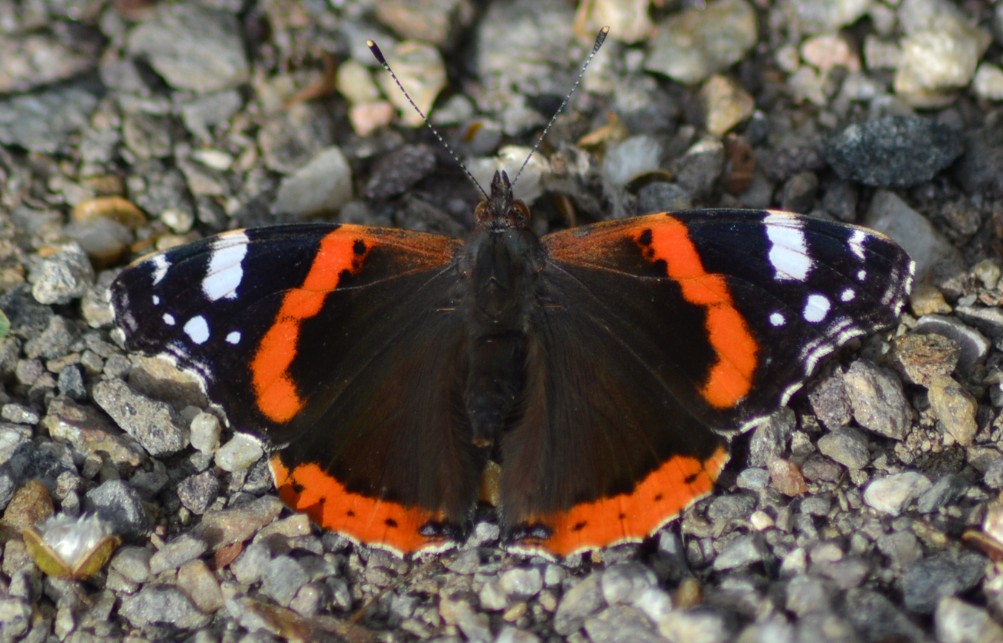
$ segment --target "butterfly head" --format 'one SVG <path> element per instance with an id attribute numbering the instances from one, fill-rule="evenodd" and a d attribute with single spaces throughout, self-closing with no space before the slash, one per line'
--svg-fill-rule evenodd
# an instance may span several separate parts
<path id="1" fill-rule="evenodd" d="M 475 213 L 477 223 L 481 226 L 491 229 L 528 229 L 530 217 L 529 207 L 522 201 L 514 198 L 512 184 L 505 171 L 501 170 L 495 172 L 491 185 L 490 195 L 477 206 Z"/>

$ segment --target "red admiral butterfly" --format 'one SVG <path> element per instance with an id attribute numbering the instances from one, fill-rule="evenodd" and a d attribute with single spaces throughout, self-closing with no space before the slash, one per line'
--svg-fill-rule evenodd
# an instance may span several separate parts
<path id="1" fill-rule="evenodd" d="M 490 196 L 476 208 L 476 228 L 466 242 L 445 236 L 395 229 L 319 223 L 231 231 L 140 260 L 122 272 L 112 286 L 112 302 L 130 349 L 169 356 L 198 374 L 237 430 L 256 434 L 278 449 L 270 460 L 281 499 L 319 524 L 359 541 L 406 553 L 443 547 L 465 535 L 480 499 L 493 502 L 508 544 L 561 556 L 647 536 L 711 489 L 728 456 L 721 432 L 747 429 L 786 402 L 825 356 L 847 341 L 894 323 L 910 290 L 913 263 L 894 241 L 863 228 L 777 211 L 699 210 L 608 221 L 537 237 L 531 230 L 529 208 L 514 198 L 507 174 L 500 172 L 493 179 Z"/>

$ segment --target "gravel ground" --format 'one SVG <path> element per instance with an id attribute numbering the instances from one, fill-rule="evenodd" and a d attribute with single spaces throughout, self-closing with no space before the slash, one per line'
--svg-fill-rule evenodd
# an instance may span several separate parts
<path id="1" fill-rule="evenodd" d="M 519 641 L 568 640 L 791 641 L 1003 641 L 1003 525 L 1001 239 L 1003 232 L 1002 3 L 983 0 L 628 1 L 517 1 L 209 0 L 179 4 L 149 0 L 23 0 L 0 3 L 0 538 L 0 640 L 354 640 L 422 638 Z M 461 234 L 470 227 L 477 193 L 373 61 L 364 41 L 375 38 L 416 100 L 479 178 L 509 158 L 518 163 L 572 83 L 600 24 L 612 25 L 612 34 L 519 185 L 541 230 L 623 215 L 697 206 L 776 207 L 870 225 L 899 239 L 918 263 L 918 284 L 899 327 L 842 352 L 771 421 L 734 441 L 733 456 L 715 492 L 646 542 L 560 562 L 505 553 L 498 545 L 498 526 L 486 521 L 454 552 L 421 560 L 402 560 L 315 529 L 276 500 L 259 444 L 231 432 L 211 412 L 197 385 L 161 362 L 125 353 L 108 305 L 108 284 L 130 257 L 236 227 L 317 217 Z M 96 538 L 111 542 L 71 581 L 41 572 L 21 531 L 51 516 L 97 515 Z"/>

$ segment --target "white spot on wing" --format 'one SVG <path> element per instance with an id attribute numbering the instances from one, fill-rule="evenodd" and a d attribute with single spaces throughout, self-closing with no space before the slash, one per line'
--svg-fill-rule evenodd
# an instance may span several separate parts
<path id="1" fill-rule="evenodd" d="M 160 297 L 157 295 L 153 295 L 152 298 L 152 302 L 154 306 L 158 306 L 160 303 Z"/>
<path id="2" fill-rule="evenodd" d="M 864 281 L 866 278 L 866 274 L 867 274 L 865 270 L 862 269 L 857 272 L 856 276 L 858 281 Z"/>
<path id="3" fill-rule="evenodd" d="M 171 265 L 164 254 L 160 254 L 151 259 L 154 267 L 152 278 L 152 285 L 156 286 L 161 282 L 166 275 Z"/>
<path id="4" fill-rule="evenodd" d="M 200 345 L 206 342 L 209 338 L 209 329 L 206 320 L 201 316 L 196 316 L 187 321 L 183 328 L 184 332 L 189 336 L 193 343 Z"/>
<path id="5" fill-rule="evenodd" d="M 771 214 L 764 219 L 767 226 L 767 236 L 771 244 L 769 252 L 769 260 L 775 271 L 775 279 L 779 281 L 792 280 L 805 281 L 812 267 L 812 262 L 809 256 L 804 233 L 796 219 L 784 214 Z"/>
<path id="6" fill-rule="evenodd" d="M 229 343 L 235 345 L 239 343 L 241 339 L 241 333 L 238 331 L 232 331 L 227 334 L 225 340 Z"/>
<path id="7" fill-rule="evenodd" d="M 804 319 L 810 323 L 817 323 L 823 321 L 828 314 L 831 306 L 830 301 L 824 296 L 817 294 L 813 294 L 808 297 L 803 312 Z"/>
<path id="8" fill-rule="evenodd" d="M 783 326 L 786 322 L 784 315 L 778 312 L 774 312 L 769 316 L 769 320 L 771 324 L 775 327 L 779 327 Z"/>
<path id="9" fill-rule="evenodd" d="M 841 302 L 848 302 L 852 301 L 855 297 L 855 291 L 851 288 L 846 288 L 841 292 L 840 297 Z"/>
<path id="10" fill-rule="evenodd" d="M 237 295 L 237 290 L 243 278 L 242 262 L 247 253 L 248 238 L 244 232 L 239 232 L 222 236 L 213 243 L 211 257 L 206 275 L 202 282 L 202 289 L 206 297 L 211 301 L 216 301 L 222 298 L 234 299 Z"/>
<path id="11" fill-rule="evenodd" d="M 170 326 L 174 326 L 176 324 L 176 320 L 174 316 L 169 313 L 165 313 L 162 317 L 162 319 L 166 325 Z"/>
<path id="12" fill-rule="evenodd" d="M 865 260 L 864 248 L 863 244 L 868 235 L 863 231 L 858 229 L 853 232 L 847 243 L 847 244 L 852 253 L 860 259 Z"/>

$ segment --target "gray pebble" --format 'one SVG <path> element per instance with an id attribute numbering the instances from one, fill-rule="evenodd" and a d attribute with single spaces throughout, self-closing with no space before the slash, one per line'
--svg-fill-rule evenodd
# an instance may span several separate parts
<path id="1" fill-rule="evenodd" d="M 297 561 L 288 556 L 279 556 L 266 563 L 261 573 L 262 588 L 263 592 L 281 606 L 288 606 L 302 586 L 309 582 L 309 577 Z"/>
<path id="2" fill-rule="evenodd" d="M 876 187 L 904 188 L 914 186 L 929 180 L 955 160 L 964 150 L 960 131 L 936 121 L 918 116 L 892 116 L 864 123 L 851 125 L 828 140 L 824 148 L 824 157 L 841 178 Z"/>
<path id="3" fill-rule="evenodd" d="M 149 585 L 143 588 L 137 594 L 124 596 L 118 613 L 128 621 L 133 627 L 142 628 L 152 625 L 163 625 L 182 630 L 197 629 L 208 624 L 210 616 L 202 613 L 194 606 L 189 598 L 178 587 Z"/>
<path id="4" fill-rule="evenodd" d="M 869 506 L 881 512 L 896 516 L 914 499 L 922 495 L 932 486 L 928 478 L 919 472 L 907 471 L 875 479 L 866 486 L 863 496 L 864 500 Z"/>
<path id="5" fill-rule="evenodd" d="M 103 519 L 111 523 L 115 534 L 124 538 L 138 538 L 146 536 L 153 523 L 153 519 L 148 512 L 142 499 L 133 486 L 122 480 L 109 480 L 86 492 L 84 507 L 89 512 L 95 512 Z"/>
<path id="6" fill-rule="evenodd" d="M 701 7 L 686 10 L 670 18 L 657 27 L 657 32 L 645 64 L 645 70 L 665 75 L 683 84 L 694 84 L 726 69 L 743 58 L 756 43 L 758 37 L 757 18 L 754 10 L 745 0 L 716 0 Z"/>
<path id="7" fill-rule="evenodd" d="M 88 257 L 77 243 L 69 243 L 60 246 L 58 250 L 41 261 L 31 274 L 32 294 L 40 304 L 65 304 L 84 295 L 94 280 L 94 272 Z"/>
<path id="8" fill-rule="evenodd" d="M 846 427 L 823 435 L 817 442 L 818 449 L 822 454 L 843 465 L 850 469 L 861 469 L 869 463 L 870 457 L 867 439 L 861 432 L 850 427 Z"/>
<path id="9" fill-rule="evenodd" d="M 983 556 L 972 552 L 950 552 L 944 551 L 921 560 L 908 569 L 902 579 L 903 596 L 906 608 L 911 611 L 923 614 L 931 614 L 942 598 L 967 592 L 981 580 L 985 572 L 986 560 Z"/>
<path id="10" fill-rule="evenodd" d="M 892 373 L 863 360 L 857 360 L 849 367 L 843 378 L 847 395 L 850 401 L 854 417 L 861 427 L 879 435 L 899 440 L 904 438 L 910 425 L 910 411 L 899 379 Z"/>
<path id="11" fill-rule="evenodd" d="M 934 615 L 934 624 L 937 640 L 942 643 L 989 643 L 993 641 L 1003 641 L 1003 627 L 985 610 L 954 597 L 945 597 L 938 602 Z"/>
<path id="12" fill-rule="evenodd" d="M 95 402 L 124 430 L 133 437 L 153 456 L 161 456 L 174 454 L 187 446 L 189 442 L 188 428 L 168 404 L 149 398 L 132 391 L 124 382 L 114 380 L 100 382 L 94 386 L 92 394 Z"/>
<path id="13" fill-rule="evenodd" d="M 149 563 L 152 574 L 157 575 L 169 570 L 176 570 L 186 563 L 198 558 L 208 551 L 208 547 L 205 541 L 189 533 L 182 533 L 161 547 L 151 558 Z"/>
<path id="14" fill-rule="evenodd" d="M 242 32 L 235 16 L 229 13 L 215 10 L 198 4 L 185 5 L 161 4 L 153 16 L 137 25 L 129 34 L 127 48 L 130 54 L 147 58 L 154 69 L 173 87 L 203 93 L 233 87 L 247 80 L 249 71 L 244 44 L 239 36 Z"/>

